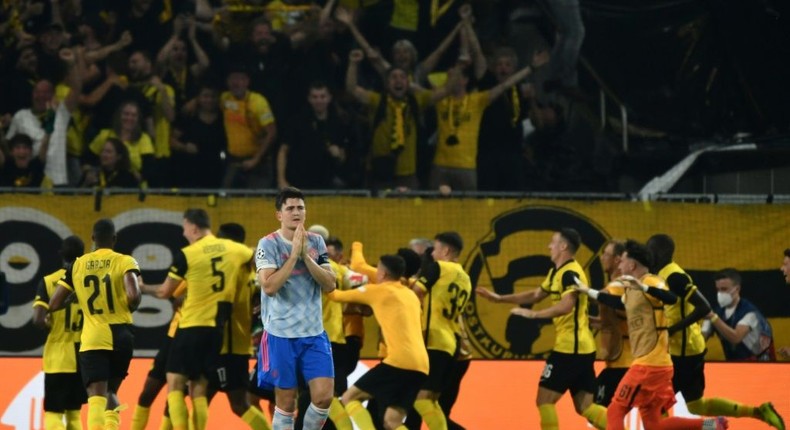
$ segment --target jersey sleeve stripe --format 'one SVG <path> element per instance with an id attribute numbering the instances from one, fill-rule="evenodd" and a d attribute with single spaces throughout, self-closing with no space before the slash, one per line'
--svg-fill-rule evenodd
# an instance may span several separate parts
<path id="1" fill-rule="evenodd" d="M 178 281 L 182 281 L 185 279 L 179 275 L 172 272 L 168 272 L 168 277 L 169 277 Z"/>

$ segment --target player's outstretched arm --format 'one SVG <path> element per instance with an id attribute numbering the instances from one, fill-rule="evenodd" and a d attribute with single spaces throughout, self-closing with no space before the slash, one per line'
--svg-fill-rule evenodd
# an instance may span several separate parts
<path id="1" fill-rule="evenodd" d="M 377 268 L 368 264 L 365 259 L 363 251 L 363 243 L 355 240 L 352 244 L 352 249 L 350 261 L 350 268 L 354 271 L 366 275 L 370 279 L 375 279 Z"/>
<path id="2" fill-rule="evenodd" d="M 696 289 L 693 294 L 689 297 L 688 302 L 694 306 L 694 310 L 685 318 L 668 328 L 668 331 L 670 335 L 683 329 L 699 321 L 709 315 L 712 310 L 710 305 L 703 295 Z"/>
<path id="3" fill-rule="evenodd" d="M 526 292 L 517 293 L 513 294 L 501 295 L 482 287 L 479 287 L 475 289 L 476 294 L 495 303 L 508 303 L 521 305 L 526 304 L 533 304 L 543 300 L 549 294 L 539 288 L 534 289 Z"/>
<path id="4" fill-rule="evenodd" d="M 126 293 L 128 306 L 130 312 L 134 312 L 138 307 L 141 301 L 142 295 L 140 287 L 142 283 L 142 279 L 136 271 L 129 271 L 124 274 L 124 285 Z"/>
<path id="5" fill-rule="evenodd" d="M 158 298 L 165 299 L 170 298 L 173 294 L 173 293 L 180 284 L 182 280 L 168 276 L 162 285 L 150 285 L 142 283 L 138 279 L 138 283 L 141 293 L 152 295 Z"/>
<path id="6" fill-rule="evenodd" d="M 571 287 L 580 293 L 588 295 L 592 299 L 597 301 L 602 304 L 618 310 L 625 310 L 625 307 L 622 301 L 621 297 L 591 289 L 577 277 L 574 277 L 575 284 Z"/>
<path id="7" fill-rule="evenodd" d="M 521 308 L 515 308 L 511 310 L 511 314 L 533 319 L 539 318 L 543 319 L 552 318 L 568 314 L 572 312 L 577 300 L 577 295 L 575 292 L 571 292 L 563 295 L 563 296 L 560 302 L 548 308 L 537 311 L 531 309 Z"/>

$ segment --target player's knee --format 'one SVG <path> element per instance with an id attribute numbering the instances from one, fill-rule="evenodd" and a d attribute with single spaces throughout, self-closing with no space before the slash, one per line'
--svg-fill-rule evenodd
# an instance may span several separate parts
<path id="1" fill-rule="evenodd" d="M 280 409 L 287 412 L 293 412 L 296 408 L 296 398 L 295 393 L 292 395 L 288 393 L 285 393 L 276 395 L 276 406 Z"/>
<path id="2" fill-rule="evenodd" d="M 311 400 L 314 405 L 322 409 L 329 408 L 332 400 L 333 399 L 332 392 L 326 393 L 321 393 L 313 397 Z"/>
<path id="3" fill-rule="evenodd" d="M 391 415 L 387 415 L 384 417 L 384 421 L 383 423 L 385 430 L 394 430 L 396 429 L 403 424 L 402 421 L 402 417 L 398 417 Z"/>

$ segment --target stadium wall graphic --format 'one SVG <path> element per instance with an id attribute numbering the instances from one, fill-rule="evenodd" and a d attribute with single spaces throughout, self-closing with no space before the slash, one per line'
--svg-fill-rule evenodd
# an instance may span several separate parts
<path id="1" fill-rule="evenodd" d="M 307 197 L 308 224 L 321 223 L 345 243 L 348 254 L 352 240 L 363 241 L 366 259 L 373 264 L 379 256 L 406 245 L 412 237 L 431 237 L 439 231 L 457 230 L 466 242 L 461 259 L 475 284 L 502 293 L 518 292 L 540 285 L 550 265 L 547 247 L 552 230 L 566 226 L 578 229 L 584 242 L 577 256 L 595 287 L 605 280 L 598 256 L 608 238 L 633 238 L 643 241 L 656 232 L 672 234 L 677 244 L 676 261 L 689 271 L 705 295 L 715 304 L 712 274 L 723 267 L 733 267 L 743 272 L 744 286 L 741 294 L 755 303 L 773 323 L 776 345 L 790 345 L 790 286 L 785 285 L 779 269 L 784 248 L 790 247 L 790 205 L 721 205 L 661 202 L 648 204 L 638 202 L 489 199 L 380 199 L 349 197 Z M 0 355 L 39 356 L 46 334 L 32 326 L 31 307 L 39 279 L 60 267 L 59 240 L 74 233 L 90 244 L 91 225 L 98 218 L 113 218 L 118 231 L 117 250 L 133 255 L 140 264 L 146 283 L 156 284 L 164 280 L 175 250 L 187 244 L 181 233 L 181 213 L 188 207 L 206 207 L 215 226 L 225 222 L 239 222 L 247 228 L 248 245 L 255 246 L 259 238 L 278 227 L 272 197 L 207 198 L 203 196 L 148 196 L 142 202 L 137 195 L 104 195 L 101 207 L 97 209 L 93 196 L 50 196 L 6 194 L 0 198 L 0 270 L 7 276 L 9 311 L 0 317 Z M 543 357 L 552 347 L 554 330 L 550 322 L 510 317 L 507 304 L 494 304 L 471 297 L 464 310 L 464 317 L 478 358 L 518 359 Z M 158 349 L 173 311 L 169 302 L 146 297 L 135 316 L 137 356 L 151 356 Z M 719 341 L 714 337 L 709 342 L 708 359 L 722 359 Z M 363 350 L 363 357 L 375 358 L 375 341 L 370 341 Z M 366 320 L 367 333 L 377 333 L 373 318 Z"/>
<path id="2" fill-rule="evenodd" d="M 537 408 L 533 406 L 532 398 L 544 366 L 543 362 L 531 360 L 474 360 L 464 378 L 458 400 L 450 416 L 469 430 L 490 430 L 536 429 L 540 419 Z M 786 395 L 790 382 L 789 363 L 711 363 L 706 366 L 706 392 L 719 397 L 736 399 L 747 404 L 758 404 L 770 398 L 782 416 L 790 416 L 790 396 Z M 40 370 L 40 359 L 12 357 L 0 359 L 0 367 L 5 370 L 3 388 L 0 392 L 0 430 L 43 430 L 43 374 Z M 122 403 L 134 404 L 143 387 L 152 359 L 138 358 L 132 361 L 129 373 L 118 394 Z M 210 404 L 208 430 L 219 430 L 248 428 L 241 419 L 233 414 L 224 395 L 219 394 Z M 584 418 L 576 414 L 569 396 L 564 396 L 556 407 L 562 429 L 591 429 Z M 167 397 L 163 391 L 152 404 L 148 428 L 158 429 Z M 730 420 L 730 428 L 738 430 L 769 430 L 768 426 L 749 417 Z M 638 411 L 632 410 L 624 420 L 626 430 L 644 430 Z M 671 414 L 675 416 L 692 417 L 679 393 Z M 363 359 L 349 378 L 350 384 L 377 362 Z M 122 411 L 121 430 L 130 429 L 132 410 Z M 87 405 L 82 408 L 83 423 L 87 415 Z M 497 414 L 484 413 L 491 409 L 497 409 Z M 596 367 L 599 372 L 603 365 L 599 362 Z"/>

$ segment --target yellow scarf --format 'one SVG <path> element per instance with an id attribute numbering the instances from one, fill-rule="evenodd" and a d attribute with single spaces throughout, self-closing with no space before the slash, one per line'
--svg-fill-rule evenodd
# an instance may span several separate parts
<path id="1" fill-rule="evenodd" d="M 391 135 L 391 149 L 393 152 L 398 151 L 404 147 L 406 137 L 405 118 L 406 102 L 393 100 L 394 99 L 388 97 L 388 103 L 393 115 Z"/>
<path id="2" fill-rule="evenodd" d="M 517 125 L 520 118 L 520 103 L 519 94 L 516 86 L 511 87 L 511 99 L 513 114 L 512 120 L 512 124 L 514 127 Z"/>
<path id="3" fill-rule="evenodd" d="M 431 0 L 431 16 L 430 14 L 431 21 L 431 25 L 435 26 L 437 22 L 449 9 L 456 0 Z"/>

